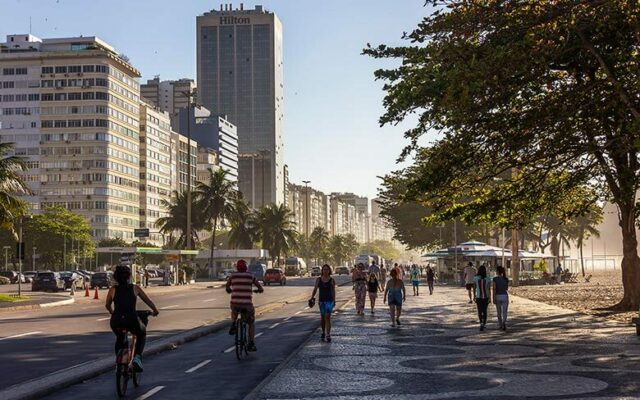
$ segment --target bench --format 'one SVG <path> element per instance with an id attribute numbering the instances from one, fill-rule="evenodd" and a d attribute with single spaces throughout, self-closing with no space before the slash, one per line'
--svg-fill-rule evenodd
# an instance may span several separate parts
<path id="1" fill-rule="evenodd" d="M 632 323 L 635 324 L 636 328 L 636 332 L 639 337 L 640 335 L 640 318 L 639 318 L 635 317 L 637 318 L 632 318 Z"/>

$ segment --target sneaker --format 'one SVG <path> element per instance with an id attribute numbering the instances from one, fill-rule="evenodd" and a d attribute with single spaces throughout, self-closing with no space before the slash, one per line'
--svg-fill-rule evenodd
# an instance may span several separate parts
<path id="1" fill-rule="evenodd" d="M 234 322 L 229 330 L 229 335 L 233 335 L 232 336 L 236 334 L 236 325 Z"/>
<path id="2" fill-rule="evenodd" d="M 137 372 L 143 372 L 142 362 L 141 359 L 140 355 L 135 355 L 132 363 L 133 367 L 136 371 Z"/>
<path id="3" fill-rule="evenodd" d="M 401 324 L 399 318 L 396 318 L 396 323 L 399 327 Z"/>
<path id="4" fill-rule="evenodd" d="M 484 325 L 482 324 L 480 324 L 480 331 L 484 331 Z"/>
<path id="5" fill-rule="evenodd" d="M 331 342 L 331 337 L 329 334 L 326 338 L 326 342 L 329 343 Z"/>
<path id="6" fill-rule="evenodd" d="M 247 346 L 247 351 L 252 352 L 256 352 L 257 350 L 256 346 L 254 342 L 250 342 Z"/>
<path id="7" fill-rule="evenodd" d="M 505 331 L 507 330 L 506 324 L 505 322 L 502 326 L 502 330 Z"/>
<path id="8" fill-rule="evenodd" d="M 373 315 L 374 314 L 374 310 L 371 310 L 371 314 Z"/>
<path id="9" fill-rule="evenodd" d="M 324 341 L 325 339 L 325 333 L 322 333 L 321 336 L 321 341 Z"/>
<path id="10" fill-rule="evenodd" d="M 472 300 L 469 300 L 468 304 L 472 304 L 473 303 Z"/>
<path id="11" fill-rule="evenodd" d="M 391 324 L 391 327 L 393 328 L 397 327 L 396 326 L 395 322 Z"/>

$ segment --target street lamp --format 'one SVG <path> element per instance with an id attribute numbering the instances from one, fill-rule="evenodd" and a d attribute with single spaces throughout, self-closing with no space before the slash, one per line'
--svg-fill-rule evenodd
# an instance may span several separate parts
<path id="1" fill-rule="evenodd" d="M 186 248 L 191 250 L 191 218 L 192 214 L 191 193 L 191 113 L 193 107 L 197 107 L 200 106 L 191 100 L 196 96 L 197 91 L 194 89 L 190 91 L 183 91 L 182 93 L 187 99 L 187 172 L 187 210 L 186 233 Z"/>
<path id="2" fill-rule="evenodd" d="M 31 215 L 27 215 L 20 218 L 19 236 L 18 253 L 19 270 L 18 273 L 18 296 L 21 297 L 21 291 L 22 269 L 22 262 L 24 251 L 23 232 L 24 218 L 26 217 L 30 219 L 33 217 Z"/>
<path id="3" fill-rule="evenodd" d="M 310 223 L 309 218 L 309 211 L 308 213 L 309 205 L 309 199 L 308 184 L 311 182 L 308 180 L 304 180 L 302 181 L 305 185 L 305 221 L 304 223 L 305 235 L 308 239 L 309 235 L 309 227 Z"/>
<path id="4" fill-rule="evenodd" d="M 34 246 L 32 248 L 32 270 L 34 271 L 36 270 L 35 263 L 35 257 L 37 248 L 38 247 Z"/>

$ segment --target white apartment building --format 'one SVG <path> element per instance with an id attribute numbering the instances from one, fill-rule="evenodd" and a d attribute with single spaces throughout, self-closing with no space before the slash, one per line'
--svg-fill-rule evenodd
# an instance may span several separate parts
<path id="1" fill-rule="evenodd" d="M 32 209 L 56 205 L 62 206 L 86 217 L 90 222 L 94 238 L 118 237 L 133 241 L 133 230 L 139 226 L 140 219 L 139 176 L 139 72 L 110 45 L 95 37 L 82 37 L 42 39 L 29 34 L 7 35 L 6 42 L 0 45 L 0 141 L 15 143 L 15 154 L 27 158 L 29 169 L 24 176 L 34 194 L 25 199 Z"/>

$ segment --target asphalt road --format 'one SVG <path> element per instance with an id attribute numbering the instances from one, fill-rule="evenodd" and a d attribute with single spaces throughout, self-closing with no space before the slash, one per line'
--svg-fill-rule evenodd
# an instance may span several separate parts
<path id="1" fill-rule="evenodd" d="M 75 305 L 40 310 L 0 313 L 0 387 L 7 387 L 40 377 L 49 373 L 88 361 L 113 355 L 114 336 L 109 327 L 109 315 L 104 307 L 104 299 L 106 292 L 102 290 L 100 301 L 81 297 Z M 151 295 L 161 313 L 158 318 L 152 318 L 149 324 L 148 342 L 217 321 L 228 319 L 228 296 L 223 289 L 192 289 Z M 265 287 L 265 293 L 255 296 L 254 301 L 256 306 L 279 302 L 309 292 L 314 280 L 310 277 L 289 281 L 286 287 L 274 286 Z M 300 301 L 285 308 L 298 307 L 292 313 L 302 308 L 307 303 Z M 270 315 L 282 315 L 282 311 L 275 311 L 264 318 L 276 318 Z M 338 282 L 346 282 L 348 277 L 338 277 Z M 138 310 L 145 308 L 139 300 Z M 230 343 L 228 337 L 223 344 Z M 349 286 L 348 294 L 352 293 Z"/>

